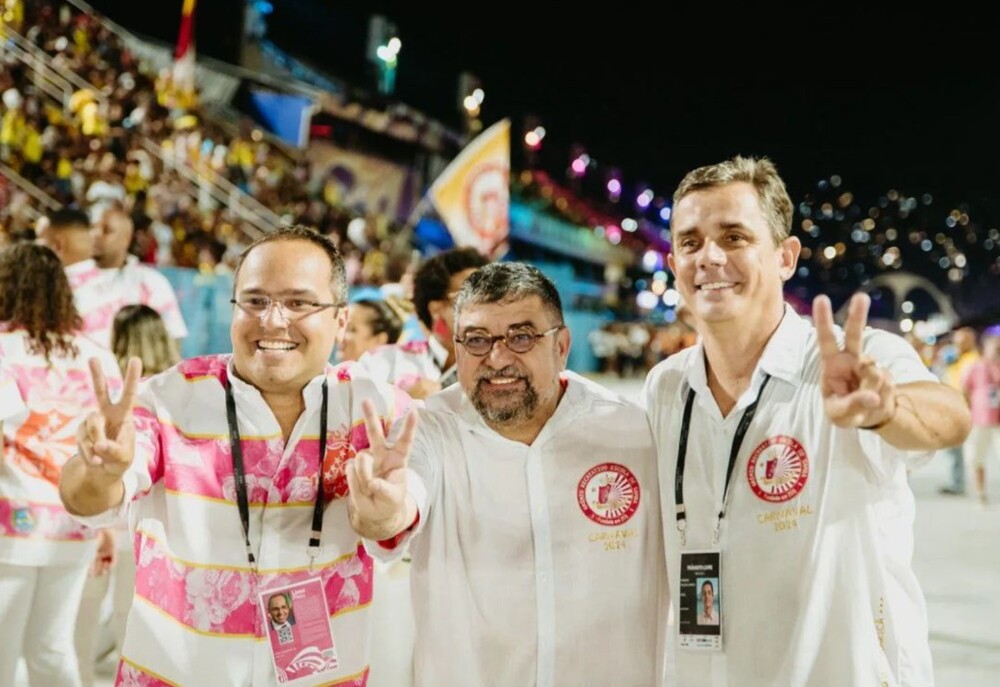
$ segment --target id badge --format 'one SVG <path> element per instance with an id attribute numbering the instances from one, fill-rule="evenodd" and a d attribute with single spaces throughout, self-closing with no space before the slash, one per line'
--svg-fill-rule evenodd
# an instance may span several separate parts
<path id="1" fill-rule="evenodd" d="M 679 631 L 679 646 L 683 649 L 703 651 L 722 651 L 722 623 L 723 617 L 721 591 L 721 560 L 720 551 L 714 551 L 687 552 L 681 554 L 679 588 L 679 606 L 677 619 Z"/>
<path id="2" fill-rule="evenodd" d="M 1000 386 L 992 386 L 988 388 L 988 404 L 991 409 L 996 409 L 1000 408 Z"/>
<path id="3" fill-rule="evenodd" d="M 314 578 L 300 583 L 265 589 L 258 594 L 263 614 L 263 622 L 278 683 L 284 685 L 300 685 L 307 677 L 311 683 L 317 677 L 332 673 L 338 668 L 339 662 L 330 625 L 329 613 L 324 590 L 320 579 Z"/>

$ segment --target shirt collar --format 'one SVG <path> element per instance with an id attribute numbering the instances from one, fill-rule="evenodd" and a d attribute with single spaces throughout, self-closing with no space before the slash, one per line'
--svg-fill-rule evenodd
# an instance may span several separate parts
<path id="1" fill-rule="evenodd" d="M 253 385 L 236 376 L 232 355 L 227 364 L 227 377 L 232 387 L 235 397 L 256 397 L 264 401 L 258 389 Z M 337 373 L 332 366 L 327 365 L 326 371 L 310 380 L 304 388 L 302 394 L 307 409 L 320 402 L 322 382 L 330 371 L 334 369 L 334 377 Z"/>
<path id="2" fill-rule="evenodd" d="M 798 384 L 801 379 L 803 358 L 805 353 L 808 339 L 812 329 L 811 325 L 786 304 L 781 322 L 768 341 L 754 372 L 752 386 L 756 387 L 766 374 L 794 385 Z M 707 374 L 703 341 L 699 340 L 688 363 L 687 380 L 690 387 L 699 395 L 708 394 Z"/>
<path id="3" fill-rule="evenodd" d="M 64 268 L 68 277 L 73 277 L 78 276 L 94 269 L 96 269 L 96 264 L 95 259 L 91 258 L 68 265 Z"/>
<path id="4" fill-rule="evenodd" d="M 442 371 L 448 358 L 448 352 L 444 345 L 432 334 L 428 336 L 427 342 L 429 351 L 434 361 Z"/>

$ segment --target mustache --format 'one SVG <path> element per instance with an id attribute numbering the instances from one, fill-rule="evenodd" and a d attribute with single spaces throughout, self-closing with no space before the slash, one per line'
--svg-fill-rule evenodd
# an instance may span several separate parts
<path id="1" fill-rule="evenodd" d="M 498 370 L 485 370 L 477 375 L 476 381 L 479 382 L 496 378 L 505 378 L 528 379 L 527 372 L 514 365 L 510 365 Z"/>

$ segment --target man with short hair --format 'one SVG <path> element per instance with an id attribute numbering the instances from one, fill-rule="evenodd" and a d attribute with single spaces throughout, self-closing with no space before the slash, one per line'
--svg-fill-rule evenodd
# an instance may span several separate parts
<path id="1" fill-rule="evenodd" d="M 675 193 L 671 222 L 672 248 L 668 263 L 700 337 L 699 343 L 659 363 L 646 378 L 645 401 L 657 443 L 668 572 L 678 621 L 674 627 L 677 683 L 689 687 L 817 687 L 830 684 L 923 687 L 933 684 L 924 601 L 911 566 L 914 499 L 907 483 L 907 470 L 928 459 L 935 449 L 961 442 L 969 431 L 969 413 L 959 394 L 936 380 L 906 341 L 889 333 L 865 329 L 869 300 L 859 295 L 852 300 L 843 333 L 834 327 L 830 301 L 820 296 L 814 303 L 815 328 L 784 304 L 783 285 L 795 272 L 801 244 L 790 234 L 794 205 L 770 160 L 738 157 L 688 173 Z M 693 621 L 698 578 L 718 578 L 718 594 L 726 603 L 718 628 L 701 628 Z"/>
<path id="2" fill-rule="evenodd" d="M 134 235 L 134 223 L 127 211 L 118 203 L 95 206 L 93 213 L 94 260 L 105 276 L 102 302 L 84 319 L 88 334 L 103 345 L 109 345 L 114 316 L 125 305 L 141 304 L 150 306 L 160 314 L 171 337 L 178 341 L 187 336 L 188 331 L 180 310 L 177 297 L 169 281 L 160 271 L 139 261 L 129 250 Z"/>
<path id="3" fill-rule="evenodd" d="M 666 586 L 652 438 L 642 409 L 565 368 L 571 340 L 555 285 L 535 268 L 519 263 L 494 263 L 473 271 L 457 293 L 454 317 L 458 384 L 427 399 L 415 436 L 388 444 L 377 438 L 348 468 L 352 512 L 380 513 L 382 517 L 351 517 L 370 541 L 397 534 L 410 543 L 412 592 L 416 628 L 415 675 L 416 687 L 518 685 L 660 685 L 662 679 Z"/>
<path id="4" fill-rule="evenodd" d="M 268 618 L 260 612 L 262 597 L 294 585 L 310 608 L 327 608 L 332 653 L 322 653 L 322 672 L 302 681 L 303 686 L 367 684 L 369 612 L 372 598 L 372 561 L 347 520 L 345 463 L 369 443 L 360 421 L 365 398 L 370 426 L 386 427 L 406 410 L 409 401 L 403 393 L 363 378 L 353 379 L 326 363 L 345 327 L 347 288 L 342 258 L 331 240 L 303 227 L 291 227 L 264 236 L 245 251 L 235 273 L 231 336 L 234 353 L 190 359 L 146 381 L 136 393 L 141 365 L 131 360 L 122 399 L 111 403 L 102 376 L 92 369 L 101 409 L 87 417 L 78 436 L 78 452 L 62 473 L 61 496 L 68 509 L 93 526 L 106 526 L 126 514 L 136 525 L 136 596 L 128 622 L 117 683 L 161 682 L 196 687 L 276 687 L 278 663 L 266 638 Z M 311 624 L 313 637 L 326 632 Z M 363 521 L 368 511 L 354 509 Z"/>

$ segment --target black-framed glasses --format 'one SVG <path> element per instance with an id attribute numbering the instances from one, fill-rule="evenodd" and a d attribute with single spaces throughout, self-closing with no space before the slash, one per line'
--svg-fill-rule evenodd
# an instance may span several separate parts
<path id="1" fill-rule="evenodd" d="M 325 309 L 343 307 L 343 303 L 320 303 L 297 297 L 292 297 L 280 299 L 258 294 L 240 296 L 229 301 L 251 316 L 262 319 L 266 318 L 272 306 L 276 307 L 286 322 L 295 321 Z"/>
<path id="2" fill-rule="evenodd" d="M 513 353 L 524 354 L 532 350 L 541 339 L 565 328 L 565 325 L 561 324 L 538 334 L 529 329 L 520 329 L 510 330 L 502 335 L 492 335 L 475 333 L 468 334 L 463 338 L 454 337 L 454 341 L 464 347 L 467 352 L 474 356 L 481 357 L 488 355 L 499 340 L 503 341 L 508 349 Z"/>

